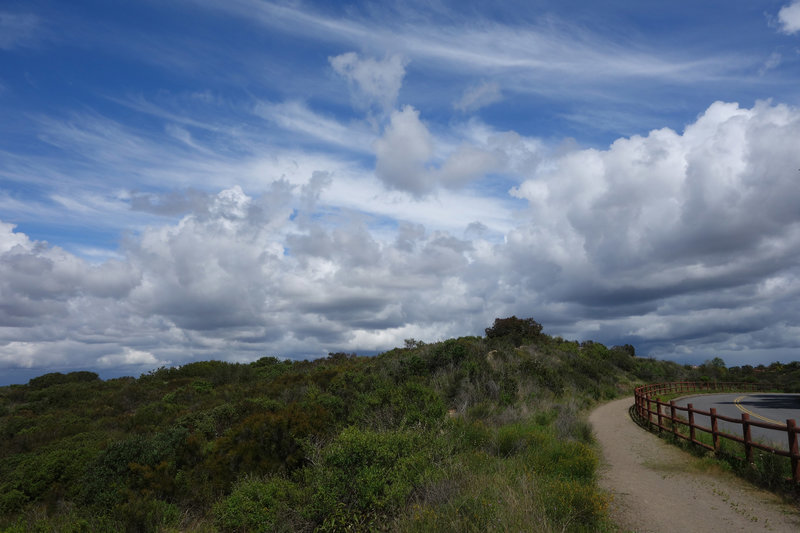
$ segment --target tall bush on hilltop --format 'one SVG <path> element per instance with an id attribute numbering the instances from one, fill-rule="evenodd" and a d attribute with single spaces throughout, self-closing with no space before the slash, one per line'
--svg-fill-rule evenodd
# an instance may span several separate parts
<path id="1" fill-rule="evenodd" d="M 525 341 L 537 341 L 542 335 L 542 325 L 531 318 L 520 319 L 515 316 L 505 318 L 496 318 L 493 326 L 485 329 L 485 334 L 488 339 L 506 338 L 510 340 L 514 346 L 519 346 Z"/>

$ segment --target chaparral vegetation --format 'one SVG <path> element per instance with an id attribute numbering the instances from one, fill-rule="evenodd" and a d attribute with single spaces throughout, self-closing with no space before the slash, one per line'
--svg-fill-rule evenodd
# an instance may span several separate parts
<path id="1" fill-rule="evenodd" d="M 142 376 L 101 381 L 94 372 L 52 373 L 30 380 L 28 384 L 0 387 L 0 528 L 4 531 L 439 531 L 536 530 L 599 531 L 613 528 L 606 515 L 608 498 L 596 485 L 598 455 L 584 413 L 594 403 L 631 393 L 634 386 L 647 382 L 692 379 L 770 381 L 789 390 L 800 386 L 800 364 L 728 368 L 718 359 L 696 368 L 636 356 L 634 347 L 570 341 L 544 334 L 535 319 L 498 318 L 483 337 L 465 337 L 429 344 L 409 338 L 404 346 L 371 358 L 338 352 L 314 361 L 289 361 L 267 356 L 247 365 L 208 361 L 155 370 Z"/>

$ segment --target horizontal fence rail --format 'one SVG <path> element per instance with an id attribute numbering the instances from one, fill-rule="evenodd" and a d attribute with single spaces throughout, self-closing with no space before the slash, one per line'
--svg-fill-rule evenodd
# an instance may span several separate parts
<path id="1" fill-rule="evenodd" d="M 684 439 L 716 453 L 721 452 L 721 439 L 727 439 L 743 445 L 746 461 L 753 463 L 753 448 L 761 449 L 773 454 L 790 458 L 793 482 L 800 482 L 800 453 L 798 453 L 798 435 L 800 431 L 794 419 L 788 419 L 785 425 L 751 420 L 749 413 L 742 413 L 741 418 L 729 417 L 717 414 L 716 409 L 712 408 L 708 411 L 694 409 L 691 403 L 684 407 L 676 405 L 674 400 L 666 402 L 660 399 L 661 395 L 699 392 L 703 393 L 716 392 L 754 392 L 766 390 L 764 386 L 750 383 L 680 382 L 671 382 L 645 385 L 635 389 L 635 410 L 640 419 L 659 432 L 668 431 L 678 438 Z M 756 427 L 785 432 L 789 450 L 778 449 L 751 439 L 751 427 Z M 732 434 L 719 430 L 718 421 L 741 425 L 741 435 Z M 711 435 L 713 445 L 709 445 L 696 439 L 698 430 Z M 710 427 L 695 423 L 695 415 L 709 417 Z M 681 431 L 684 426 L 688 433 Z"/>

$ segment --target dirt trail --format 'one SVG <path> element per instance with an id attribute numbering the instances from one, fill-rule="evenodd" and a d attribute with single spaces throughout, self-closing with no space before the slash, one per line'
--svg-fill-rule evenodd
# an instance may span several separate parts
<path id="1" fill-rule="evenodd" d="M 610 514 L 622 531 L 651 532 L 701 531 L 746 532 L 762 531 L 785 532 L 800 532 L 800 513 L 796 508 L 783 504 L 777 496 L 758 489 L 728 473 L 720 471 L 708 472 L 709 468 L 699 459 L 665 442 L 636 425 L 629 416 L 628 409 L 633 402 L 633 397 L 604 404 L 592 412 L 589 418 L 604 455 L 600 485 L 614 495 Z"/>

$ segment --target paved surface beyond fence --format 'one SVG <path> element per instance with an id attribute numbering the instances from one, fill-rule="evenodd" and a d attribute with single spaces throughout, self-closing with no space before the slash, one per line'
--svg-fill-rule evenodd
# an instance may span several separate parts
<path id="1" fill-rule="evenodd" d="M 762 387 L 755 384 L 745 383 L 672 382 L 647 385 L 635 389 L 635 411 L 639 418 L 652 428 L 660 432 L 665 431 L 672 433 L 675 437 L 684 439 L 717 453 L 721 452 L 721 443 L 723 439 L 740 443 L 743 447 L 745 460 L 753 462 L 754 450 L 761 450 L 790 458 L 793 481 L 800 482 L 800 453 L 798 449 L 798 430 L 795 419 L 789 419 L 782 423 L 761 421 L 751 416 L 752 412 L 742 411 L 740 417 L 727 416 L 717 412 L 716 408 L 712 407 L 707 410 L 699 409 L 691 402 L 687 402 L 685 407 L 680 405 L 676 401 L 664 402 L 659 396 L 676 393 L 707 392 L 723 391 L 751 393 Z M 770 434 L 770 440 L 775 439 L 786 443 L 785 448 L 763 443 L 763 438 L 754 437 L 754 429 L 760 434 Z M 702 433 L 710 435 L 711 445 L 699 438 Z M 725 429 L 738 426 L 738 431 Z M 766 429 L 770 433 L 760 433 Z"/>
<path id="2" fill-rule="evenodd" d="M 794 394 L 762 393 L 737 393 L 708 394 L 689 396 L 676 399 L 676 404 L 685 407 L 690 403 L 698 410 L 709 412 L 711 408 L 715 408 L 718 414 L 727 417 L 741 419 L 742 413 L 748 413 L 753 421 L 765 422 L 784 426 L 789 419 L 800 420 L 800 395 Z M 756 426 L 751 426 L 751 433 L 754 440 L 763 442 L 781 450 L 788 451 L 788 437 L 785 430 L 768 429 Z M 732 434 L 741 434 L 741 424 L 720 420 L 718 424 L 720 431 Z M 709 416 L 697 414 L 695 420 L 697 424 L 707 427 L 711 427 L 711 421 Z"/>

